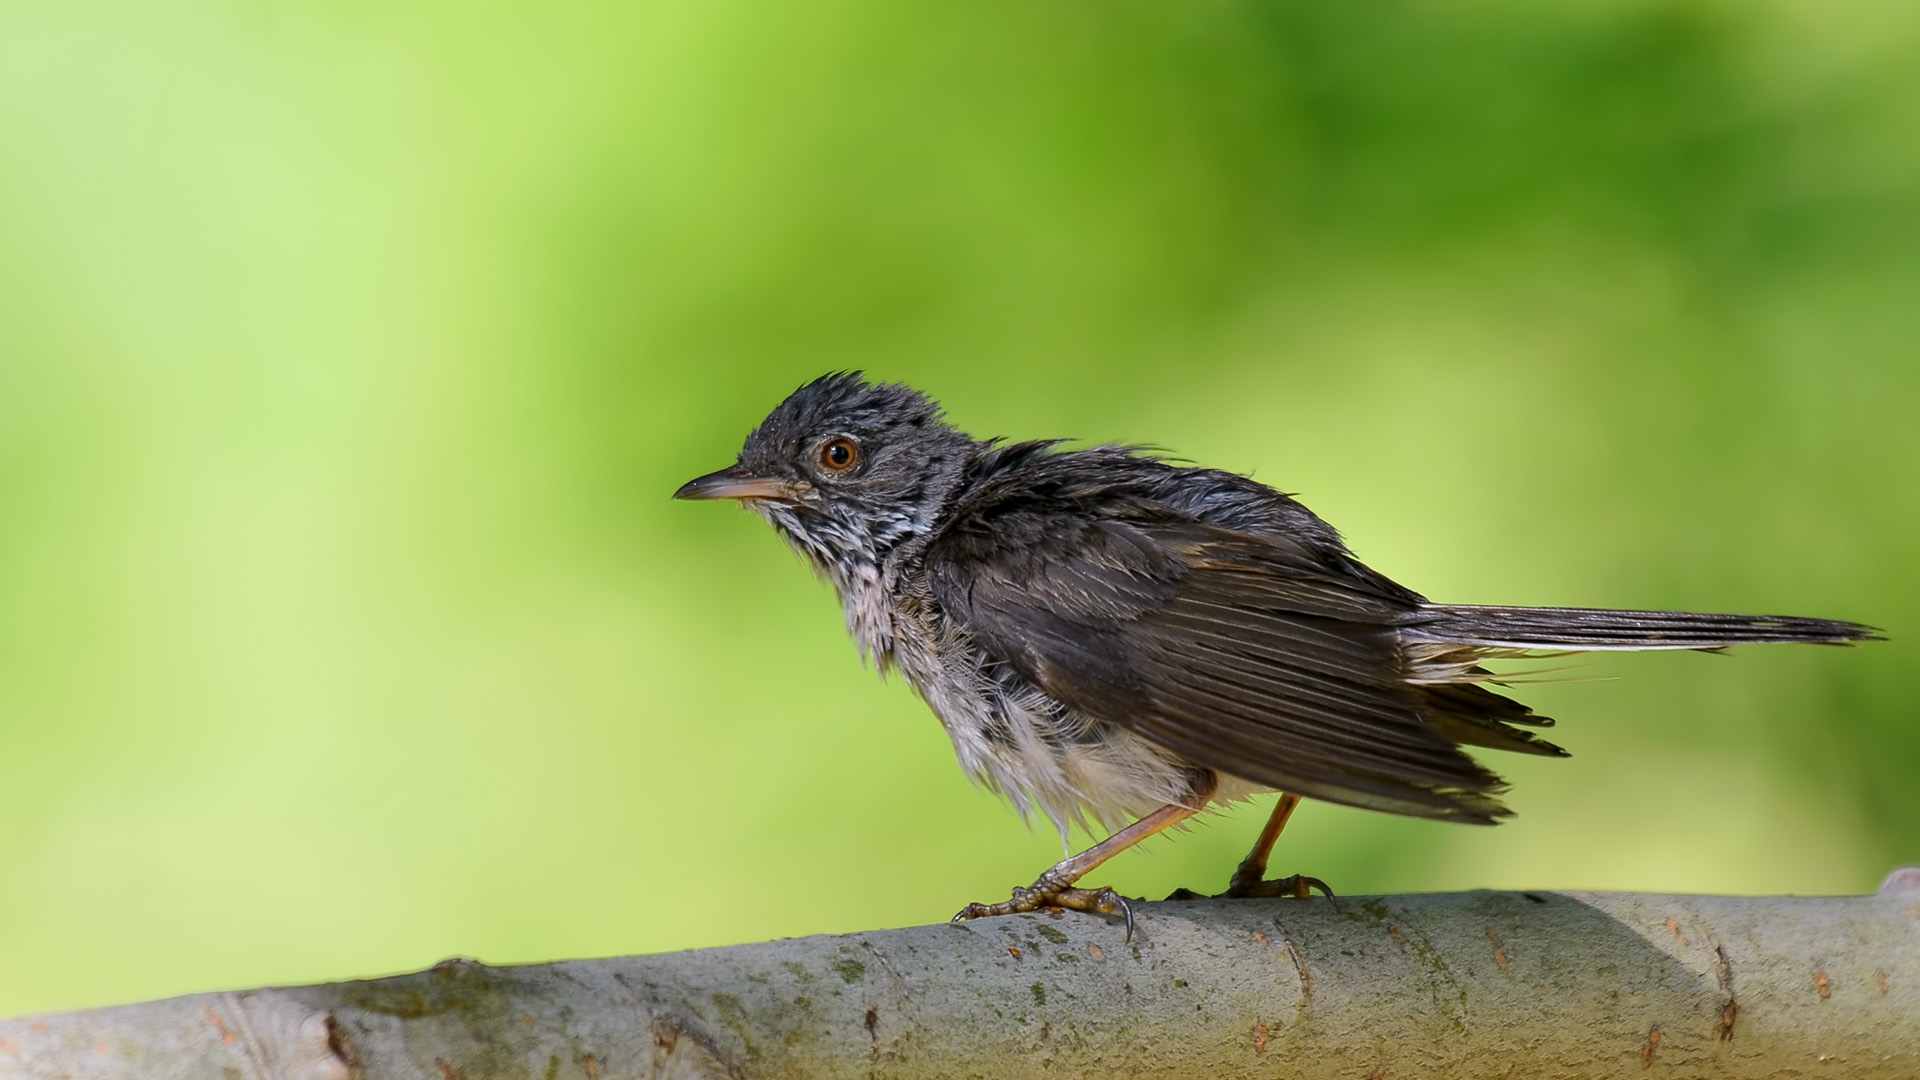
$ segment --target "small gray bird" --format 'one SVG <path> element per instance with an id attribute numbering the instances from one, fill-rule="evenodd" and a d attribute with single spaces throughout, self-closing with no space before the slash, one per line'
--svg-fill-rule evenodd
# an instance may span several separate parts
<path id="1" fill-rule="evenodd" d="M 1305 895 L 1318 879 L 1264 880 L 1268 852 L 1300 797 L 1456 823 L 1492 824 L 1507 815 L 1501 779 L 1462 750 L 1463 746 L 1567 756 L 1531 731 L 1554 722 L 1481 685 L 1495 679 L 1482 662 L 1601 650 L 1713 650 L 1744 643 L 1847 643 L 1876 638 L 1872 627 L 1801 617 L 1435 604 L 1366 567 L 1348 551 L 1337 531 L 1289 496 L 1227 471 L 1174 466 L 1134 446 L 1060 450 L 1060 441 L 975 440 L 946 422 L 937 404 L 916 390 L 837 372 L 798 388 L 749 435 L 735 465 L 681 486 L 678 499 L 735 499 L 768 520 L 838 591 L 852 636 L 883 672 L 898 668 L 940 719 L 966 772 L 1028 815 L 1037 809 L 1062 830 L 1096 822 L 1112 831 L 1108 839 L 1057 864 L 1002 903 L 968 905 L 955 920 L 1056 906 L 1133 918 L 1125 900 L 1109 889 L 1076 889 L 1079 878 L 1124 849 L 1209 808 L 1272 790 L 1283 795 L 1225 896 Z"/>

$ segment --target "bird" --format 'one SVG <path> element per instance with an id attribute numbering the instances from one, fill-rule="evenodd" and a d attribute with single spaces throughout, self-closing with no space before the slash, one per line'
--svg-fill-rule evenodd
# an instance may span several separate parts
<path id="1" fill-rule="evenodd" d="M 898 671 L 939 719 L 965 772 L 1028 818 L 1044 815 L 1067 841 L 1072 826 L 1106 829 L 1107 838 L 1059 862 L 1000 902 L 967 904 L 953 921 L 1057 907 L 1124 918 L 1131 937 L 1134 909 L 1113 888 L 1080 888 L 1080 879 L 1123 850 L 1202 813 L 1275 791 L 1281 796 L 1223 897 L 1333 895 L 1322 880 L 1298 874 L 1267 880 L 1269 853 L 1302 798 L 1444 822 L 1489 825 L 1509 816 L 1503 779 L 1466 751 L 1491 749 L 1562 758 L 1568 753 L 1536 733 L 1555 721 L 1494 690 L 1489 662 L 1607 651 L 1703 650 L 1755 643 L 1848 644 L 1880 638 L 1873 626 L 1809 617 L 1435 603 L 1360 562 L 1336 530 L 1292 496 L 1234 472 L 1180 464 L 1147 447 L 971 438 L 924 392 L 850 371 L 826 374 L 794 390 L 748 436 L 733 465 L 681 485 L 676 500 L 734 500 L 766 520 L 838 594 L 851 638 L 883 675 Z"/>

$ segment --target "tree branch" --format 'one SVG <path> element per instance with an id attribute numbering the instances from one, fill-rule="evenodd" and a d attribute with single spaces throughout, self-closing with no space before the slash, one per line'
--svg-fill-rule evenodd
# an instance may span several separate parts
<path id="1" fill-rule="evenodd" d="M 1569 1077 L 1635 1075 L 1656 1068 L 1660 1077 L 1920 1076 L 1920 870 L 1897 871 L 1876 896 L 1835 898 L 1745 898 L 1578 893 L 1475 893 L 1302 901 L 1206 901 L 1141 905 L 1138 930 L 1129 944 L 1117 925 L 1079 914 L 1047 914 L 619 959 L 500 968 L 454 959 L 421 973 L 372 981 L 206 995 L 0 1024 L 0 1076 L 43 1078 L 273 1077 L 297 1080 L 609 1077 L 1207 1077 Z"/>

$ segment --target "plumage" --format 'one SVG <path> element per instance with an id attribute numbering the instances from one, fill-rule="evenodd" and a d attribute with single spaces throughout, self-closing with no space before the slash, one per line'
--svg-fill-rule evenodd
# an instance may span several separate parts
<path id="1" fill-rule="evenodd" d="M 1132 817 L 1172 822 L 1202 807 L 1266 789 L 1394 813 L 1484 825 L 1506 816 L 1502 781 L 1462 746 L 1566 756 L 1530 730 L 1554 723 L 1490 688 L 1484 661 L 1596 650 L 1707 649 L 1768 641 L 1844 644 L 1875 637 L 1861 624 L 1812 618 L 1435 604 L 1359 563 L 1333 528 L 1291 497 L 1237 474 L 1174 465 L 1138 448 L 972 439 L 947 423 L 933 401 L 905 386 L 866 383 L 857 373 L 829 375 L 797 390 L 750 435 L 735 467 L 688 483 L 679 497 L 736 497 L 767 519 L 839 592 L 853 636 L 882 669 L 898 668 L 943 721 L 964 767 L 1026 813 L 1037 808 L 1061 826 L 1091 819 L 1116 828 Z M 1035 885 L 1055 894 L 1110 853 L 1067 861 Z M 1029 909 L 998 904 L 969 914 Z"/>

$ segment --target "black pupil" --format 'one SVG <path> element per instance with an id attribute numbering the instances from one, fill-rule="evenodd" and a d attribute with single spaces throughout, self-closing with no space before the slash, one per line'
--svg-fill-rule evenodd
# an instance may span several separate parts
<path id="1" fill-rule="evenodd" d="M 844 443 L 837 442 L 829 445 L 827 452 L 828 463 L 835 468 L 845 468 L 850 464 L 852 456 L 851 449 Z"/>

